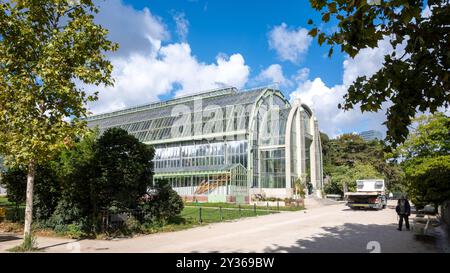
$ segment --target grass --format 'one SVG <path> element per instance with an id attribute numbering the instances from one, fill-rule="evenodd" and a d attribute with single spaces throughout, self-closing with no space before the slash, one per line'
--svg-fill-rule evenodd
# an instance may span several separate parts
<path id="1" fill-rule="evenodd" d="M 16 205 L 12 202 L 10 202 L 6 196 L 1 196 L 0 199 L 0 207 L 7 207 L 14 206 Z"/>
<path id="2" fill-rule="evenodd" d="M 171 232 L 183 230 L 207 224 L 238 219 L 245 217 L 252 217 L 277 213 L 277 211 L 256 210 L 256 216 L 252 206 L 250 206 L 246 209 L 242 208 L 240 212 L 236 207 L 230 206 L 227 208 L 222 208 L 222 212 L 220 211 L 219 206 L 202 207 L 202 222 L 199 221 L 200 216 L 198 207 L 188 207 L 190 206 L 184 208 L 180 215 L 172 219 L 167 223 L 163 225 L 152 225 L 148 226 L 143 229 L 143 234 L 149 234 L 161 232 Z"/>
<path id="3" fill-rule="evenodd" d="M 211 223 L 237 219 L 244 217 L 251 217 L 271 214 L 277 212 L 273 211 L 261 210 L 256 209 L 256 214 L 252 206 L 248 206 L 248 208 L 241 207 L 240 211 L 234 207 L 222 208 L 211 206 L 202 206 L 201 213 L 202 223 Z M 195 221 L 200 223 L 200 216 L 199 207 L 185 207 L 181 214 L 181 217 Z"/>
<path id="4" fill-rule="evenodd" d="M 228 203 L 201 203 L 187 202 L 186 201 L 185 206 L 198 206 L 212 208 L 220 208 L 218 207 L 227 208 L 231 208 L 238 209 L 239 205 L 238 204 Z M 302 210 L 305 208 L 301 206 L 278 206 L 280 207 L 274 206 L 268 206 L 270 207 L 264 206 L 257 206 L 256 209 L 259 210 L 290 211 L 297 211 Z M 249 209 L 253 210 L 255 206 L 246 204 L 242 204 L 240 205 L 241 209 Z"/>

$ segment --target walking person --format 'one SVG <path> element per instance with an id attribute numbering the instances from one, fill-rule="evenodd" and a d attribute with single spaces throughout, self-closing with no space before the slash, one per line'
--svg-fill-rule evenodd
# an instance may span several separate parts
<path id="1" fill-rule="evenodd" d="M 410 216 L 410 204 L 406 197 L 402 195 L 398 201 L 396 208 L 396 211 L 399 217 L 399 223 L 398 230 L 400 231 L 402 230 L 403 220 L 405 220 L 405 225 L 407 230 L 410 230 L 408 217 Z"/>

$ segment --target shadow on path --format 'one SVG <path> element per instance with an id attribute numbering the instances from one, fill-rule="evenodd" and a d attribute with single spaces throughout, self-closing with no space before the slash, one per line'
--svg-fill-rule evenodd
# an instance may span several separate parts
<path id="1" fill-rule="evenodd" d="M 22 238 L 17 236 L 11 235 L 0 235 L 0 242 L 5 242 L 17 240 L 21 240 Z"/>
<path id="2" fill-rule="evenodd" d="M 55 244 L 46 246 L 44 247 L 40 247 L 39 250 L 43 250 L 59 246 L 68 245 L 70 244 L 79 242 L 83 240 L 84 239 L 80 239 L 73 241 L 69 241 Z"/>
<path id="3" fill-rule="evenodd" d="M 367 225 L 359 224 L 347 223 L 343 225 L 335 227 L 324 227 L 323 232 L 308 238 L 297 240 L 294 245 L 288 246 L 283 246 L 275 245 L 265 248 L 264 252 L 312 253 L 343 253 L 347 252 L 356 253 L 368 253 L 373 251 L 379 245 L 380 252 L 437 252 L 434 242 L 417 241 L 413 233 L 408 231 L 400 231 L 396 230 L 397 226 L 395 224 L 389 225 L 379 225 L 371 224 Z"/>

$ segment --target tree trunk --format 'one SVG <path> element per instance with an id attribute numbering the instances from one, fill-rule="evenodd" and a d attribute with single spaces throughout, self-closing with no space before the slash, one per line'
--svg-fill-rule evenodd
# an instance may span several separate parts
<path id="1" fill-rule="evenodd" d="M 32 214 L 33 212 L 33 191 L 34 187 L 35 171 L 36 165 L 35 167 L 35 162 L 36 161 L 32 160 L 29 162 L 28 169 L 27 179 L 26 200 L 25 217 L 24 236 L 31 235 Z"/>

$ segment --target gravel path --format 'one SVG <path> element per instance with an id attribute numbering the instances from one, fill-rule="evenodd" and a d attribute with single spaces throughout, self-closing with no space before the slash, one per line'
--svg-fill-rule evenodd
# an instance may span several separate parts
<path id="1" fill-rule="evenodd" d="M 195 252 L 359 252 L 364 253 L 378 250 L 382 252 L 437 252 L 433 243 L 417 241 L 412 233 L 405 230 L 401 232 L 396 230 L 397 217 L 391 203 L 387 209 L 380 211 L 355 211 L 347 209 L 343 204 L 316 207 L 309 210 L 297 212 L 288 212 L 239 220 L 234 222 L 219 223 L 177 232 L 163 233 L 113 241 L 91 240 L 78 241 L 58 238 L 38 238 L 39 247 L 48 252 Z M 18 240 L 3 240 L 0 234 L 0 252 L 19 243 Z"/>

